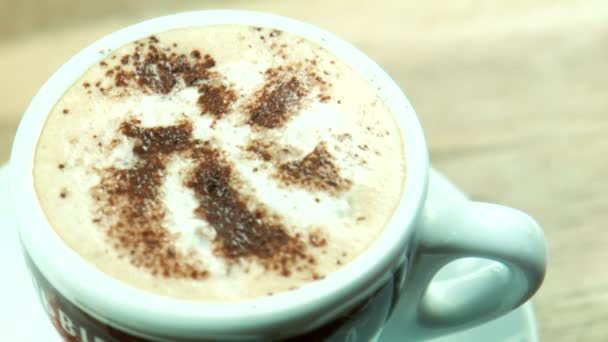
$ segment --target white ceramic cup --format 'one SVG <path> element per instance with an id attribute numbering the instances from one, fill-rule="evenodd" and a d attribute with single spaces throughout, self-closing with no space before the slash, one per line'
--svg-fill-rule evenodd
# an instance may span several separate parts
<path id="1" fill-rule="evenodd" d="M 470 327 L 503 315 L 528 300 L 542 284 L 546 265 L 546 249 L 542 231 L 532 218 L 521 212 L 504 206 L 472 202 L 430 203 L 426 201 L 429 166 L 428 153 L 421 126 L 411 105 L 397 84 L 370 58 L 340 38 L 307 24 L 280 16 L 244 11 L 202 11 L 184 13 L 153 19 L 110 34 L 75 55 L 53 75 L 34 97 L 19 126 L 11 156 L 12 190 L 22 245 L 43 304 L 59 332 L 66 340 L 83 341 L 144 340 L 169 340 L 173 341 L 220 340 L 272 341 L 293 338 L 302 340 L 369 341 L 378 335 L 398 299 L 408 310 L 410 316 L 403 323 L 404 340 L 423 339 Z M 84 260 L 64 243 L 49 224 L 39 204 L 33 185 L 33 163 L 36 144 L 47 115 L 58 99 L 90 67 L 110 51 L 134 40 L 171 29 L 219 24 L 236 24 L 270 27 L 295 33 L 327 48 L 375 85 L 395 116 L 405 142 L 407 170 L 404 194 L 395 213 L 382 234 L 367 251 L 342 268 L 322 279 L 295 290 L 268 297 L 239 302 L 217 303 L 171 299 L 133 288 L 106 275 Z M 477 257 L 495 260 L 495 265 L 447 282 L 431 282 L 433 275 L 448 262 L 464 257 Z"/>

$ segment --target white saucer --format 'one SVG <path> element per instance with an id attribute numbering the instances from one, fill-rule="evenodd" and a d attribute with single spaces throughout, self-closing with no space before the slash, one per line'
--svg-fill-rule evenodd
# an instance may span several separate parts
<path id="1" fill-rule="evenodd" d="M 3 279 L 0 283 L 0 341 L 40 341 L 51 342 L 60 340 L 39 303 L 22 257 L 15 226 L 15 220 L 9 197 L 7 166 L 0 166 L 0 267 Z M 539 342 L 535 317 L 530 302 L 507 315 L 478 327 L 455 334 L 432 340 L 434 342 Z M 431 171 L 429 198 L 459 198 L 466 199 L 465 195 L 445 178 L 436 172 Z M 450 278 L 481 266 L 486 261 L 475 259 L 467 259 L 452 263 L 439 273 L 438 277 L 443 279 Z M 398 342 L 406 340 L 399 328 L 399 311 L 398 308 L 380 337 L 380 342 Z"/>

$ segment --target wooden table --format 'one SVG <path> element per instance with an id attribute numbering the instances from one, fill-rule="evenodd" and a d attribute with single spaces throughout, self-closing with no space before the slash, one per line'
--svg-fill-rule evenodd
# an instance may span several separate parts
<path id="1" fill-rule="evenodd" d="M 45 4 L 33 1 L 3 2 L 0 9 L 0 63 L 0 160 L 7 161 L 9 146 L 20 116 L 33 94 L 58 66 L 71 55 L 97 38 L 123 26 L 151 16 L 187 9 L 223 7 L 264 10 L 299 18 L 334 32 L 352 42 L 384 66 L 406 91 L 418 112 L 426 131 L 434 165 L 461 186 L 475 199 L 507 204 L 531 213 L 544 227 L 549 245 L 549 267 L 546 281 L 535 299 L 542 340 L 554 342 L 599 342 L 608 340 L 608 269 L 605 265 L 608 255 L 608 208 L 607 204 L 608 179 L 608 2 L 601 0 L 575 1 L 469 1 L 461 0 L 429 4 L 418 1 L 381 0 L 371 1 L 226 1 L 209 1 L 203 6 L 193 1 L 184 1 L 177 5 L 159 1 L 135 2 L 106 1 L 102 3 L 53 0 Z"/>

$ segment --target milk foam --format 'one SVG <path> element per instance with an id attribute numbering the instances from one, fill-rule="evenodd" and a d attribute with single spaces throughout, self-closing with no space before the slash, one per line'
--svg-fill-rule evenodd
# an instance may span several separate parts
<path id="1" fill-rule="evenodd" d="M 176 43 L 175 52 L 187 54 L 196 49 L 211 56 L 217 64 L 210 69 L 222 76 L 216 81 L 233 88 L 237 96 L 231 111 L 219 118 L 202 114 L 197 102 L 199 95 L 198 88 L 179 83 L 167 94 L 142 91 L 134 84 L 121 88 L 111 86 L 113 78 L 107 76 L 107 67 L 95 65 L 61 98 L 50 114 L 38 144 L 34 174 L 39 200 L 51 224 L 68 245 L 101 270 L 126 283 L 167 296 L 199 300 L 238 300 L 257 297 L 299 287 L 329 274 L 365 251 L 381 233 L 400 199 L 405 177 L 404 146 L 391 113 L 372 86 L 346 65 L 321 47 L 286 33 L 240 26 L 216 26 L 165 32 L 156 36 L 163 47 Z M 120 132 L 120 125 L 127 120 L 136 120 L 141 127 L 171 126 L 186 121 L 192 123 L 192 139 L 209 142 L 233 168 L 234 186 L 252 209 L 261 207 L 282 224 L 290 236 L 298 236 L 306 245 L 306 253 L 314 258 L 314 263 L 299 270 L 295 264 L 289 276 L 268 270 L 256 258 L 226 259 L 213 248 L 217 234 L 212 225 L 195 213 L 199 204 L 193 191 L 184 185 L 185 177 L 196 161 L 177 154 L 169 156 L 159 192 L 164 211 L 163 225 L 175 238 L 175 248 L 197 261 L 208 274 L 203 280 L 155 275 L 147 269 L 133 265 L 123 251 L 114 249 L 104 227 L 116 221 L 114 209 L 102 208 L 92 192 L 109 167 L 130 168 L 139 162 L 133 148 L 138 143 Z M 305 78 L 301 83 L 311 87 L 300 107 L 281 127 L 266 129 L 247 124 L 246 106 L 265 82 L 265 70 L 281 66 L 302 64 L 325 78 L 326 85 L 315 85 Z M 278 175 L 281 165 L 301 160 L 312 153 L 320 144 L 324 146 L 340 176 L 351 184 L 347 189 L 330 190 L 283 182 Z M 253 140 L 269 145 L 270 160 L 266 160 L 246 149 Z M 137 42 L 113 52 L 104 60 L 111 65 L 133 51 Z M 308 242 L 318 235 L 327 243 L 316 247 Z M 66 198 L 60 198 L 60 192 L 67 192 Z"/>

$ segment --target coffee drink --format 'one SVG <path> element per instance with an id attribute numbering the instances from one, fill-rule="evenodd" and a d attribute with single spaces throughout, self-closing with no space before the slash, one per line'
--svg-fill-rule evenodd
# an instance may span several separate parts
<path id="1" fill-rule="evenodd" d="M 218 25 L 169 31 L 135 41 L 113 51 L 100 51 L 100 60 L 66 91 L 49 115 L 38 142 L 34 170 L 35 187 L 42 209 L 59 236 L 78 254 L 104 272 L 125 283 L 165 296 L 194 300 L 229 301 L 249 299 L 294 289 L 329 275 L 365 251 L 382 232 L 400 200 L 406 174 L 404 145 L 392 113 L 373 84 L 324 48 L 304 38 L 270 28 L 230 25 Z"/>

